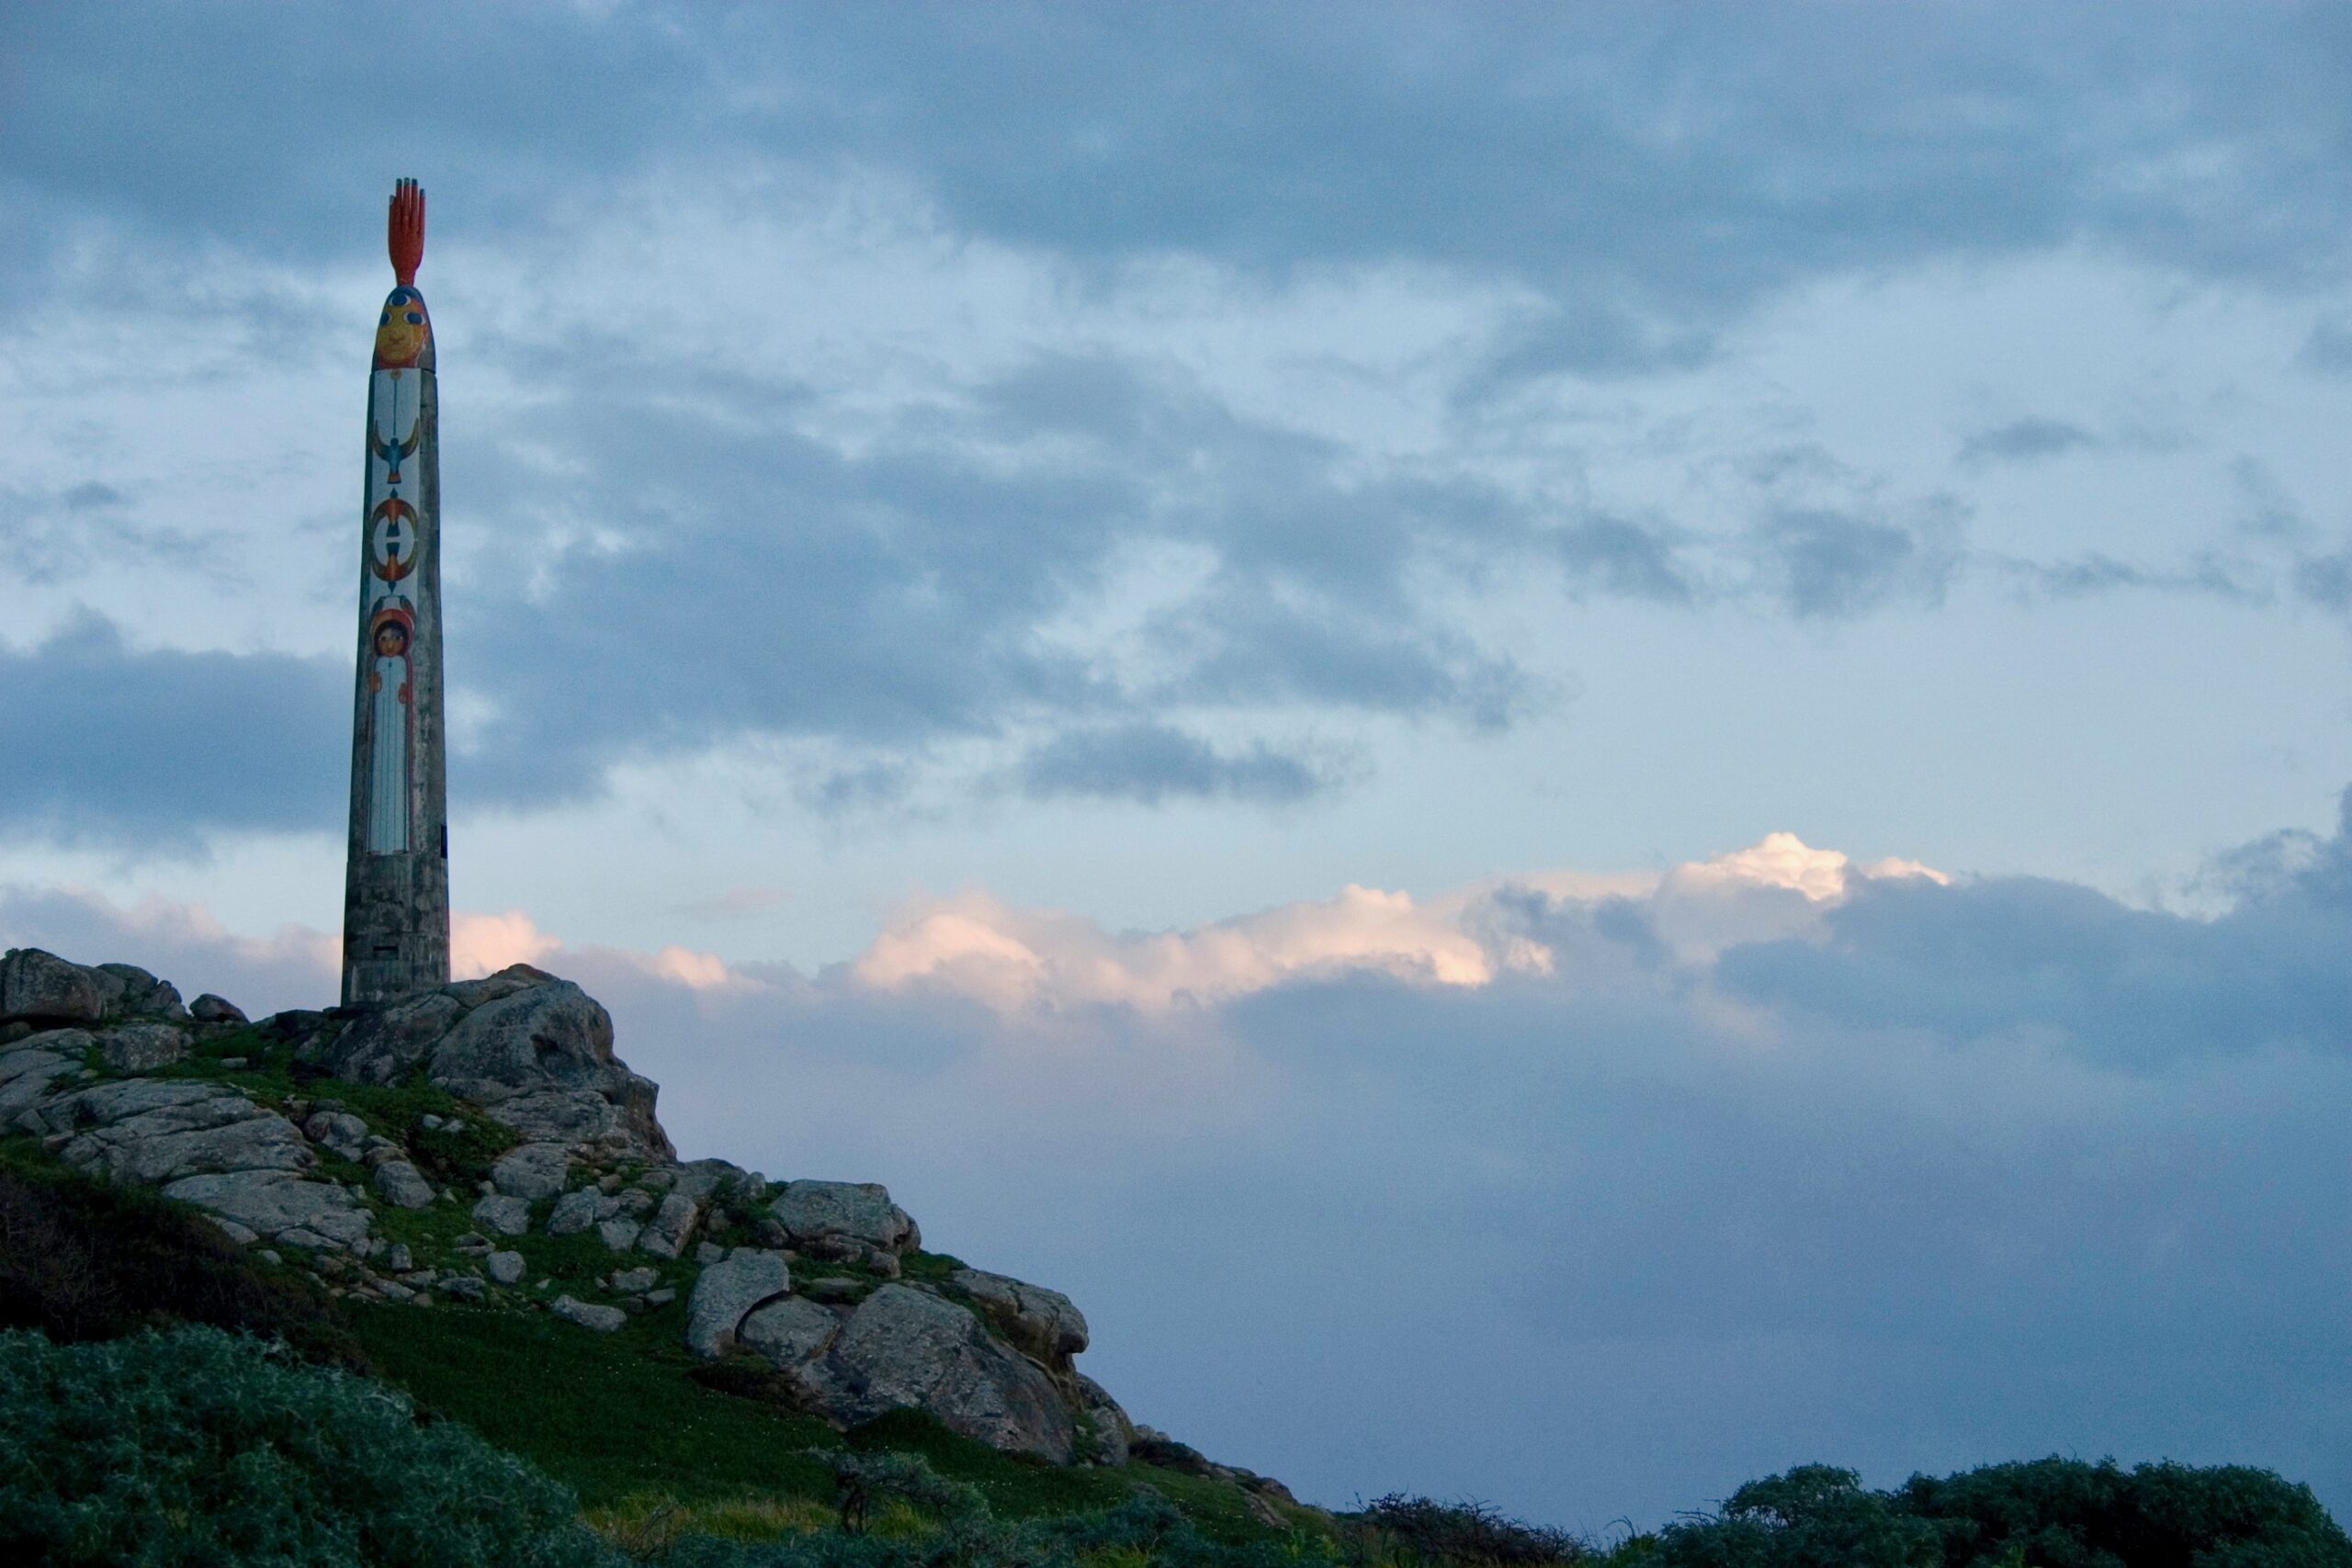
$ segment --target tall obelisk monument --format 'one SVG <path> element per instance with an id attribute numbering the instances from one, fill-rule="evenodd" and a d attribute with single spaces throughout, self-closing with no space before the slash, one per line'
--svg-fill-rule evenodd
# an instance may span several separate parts
<path id="1" fill-rule="evenodd" d="M 424 247 L 424 195 L 413 180 L 402 179 L 391 198 L 387 235 L 396 286 L 387 298 L 376 330 L 368 409 L 358 636 L 342 996 L 345 1005 L 379 1000 L 448 983 L 449 966 L 442 640 L 438 570 L 439 518 L 435 345 L 424 301 L 413 284 Z"/>

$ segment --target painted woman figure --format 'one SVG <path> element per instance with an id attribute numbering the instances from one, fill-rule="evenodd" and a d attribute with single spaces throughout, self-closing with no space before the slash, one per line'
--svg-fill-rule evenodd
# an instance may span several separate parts
<path id="1" fill-rule="evenodd" d="M 404 853 L 409 846 L 410 790 L 409 785 L 410 722 L 412 694 L 409 626 L 395 615 L 387 615 L 376 626 L 369 683 L 371 721 L 367 849 L 373 853 Z"/>

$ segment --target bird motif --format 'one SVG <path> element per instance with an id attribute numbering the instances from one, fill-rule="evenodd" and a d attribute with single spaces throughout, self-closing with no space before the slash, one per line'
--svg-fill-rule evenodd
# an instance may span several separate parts
<path id="1" fill-rule="evenodd" d="M 413 425 L 406 440 L 388 440 L 371 425 L 368 434 L 368 445 L 371 455 L 388 464 L 387 484 L 401 483 L 401 465 L 402 461 L 413 456 L 421 441 L 422 428 Z"/>

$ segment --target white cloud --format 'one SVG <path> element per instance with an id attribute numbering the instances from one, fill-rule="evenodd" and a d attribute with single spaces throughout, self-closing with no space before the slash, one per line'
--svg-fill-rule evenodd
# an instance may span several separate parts
<path id="1" fill-rule="evenodd" d="M 453 976 L 460 979 L 484 976 L 515 964 L 535 964 L 561 946 L 558 939 L 541 932 L 528 915 L 517 910 L 500 915 L 453 913 L 451 924 L 451 964 Z"/>
<path id="2" fill-rule="evenodd" d="M 1210 1006 L 1300 979 L 1372 971 L 1433 987 L 1482 987 L 1509 973 L 1555 975 L 1561 957 L 1551 946 L 1481 918 L 1505 890 L 1535 891 L 1558 904 L 1589 904 L 1614 897 L 1638 900 L 1679 957 L 1699 961 L 1734 943 L 1806 932 L 1860 881 L 1885 876 L 1948 877 L 1917 863 L 1889 859 L 1858 866 L 1840 852 L 1810 848 L 1791 833 L 1775 831 L 1747 849 L 1675 867 L 1662 877 L 1553 873 L 1482 882 L 1421 904 L 1408 893 L 1350 885 L 1330 900 L 1293 903 L 1185 930 L 1117 934 L 1067 911 L 1015 908 L 981 891 L 916 903 L 903 910 L 848 968 L 856 983 L 884 992 L 922 986 L 961 994 L 1001 1012 L 1108 1004 L 1153 1010 Z"/>

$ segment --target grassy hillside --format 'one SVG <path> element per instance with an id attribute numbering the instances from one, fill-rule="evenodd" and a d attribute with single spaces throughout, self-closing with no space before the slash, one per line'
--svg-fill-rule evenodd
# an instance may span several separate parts
<path id="1" fill-rule="evenodd" d="M 1513 1522 L 1476 1505 L 1392 1496 L 1339 1517 L 1248 1489 L 1178 1444 L 1145 1445 L 1147 1462 L 1069 1469 L 1004 1454 L 905 1410 L 844 1432 L 793 1407 L 772 1368 L 750 1355 L 705 1364 L 681 1342 L 691 1265 L 631 1254 L 680 1295 L 594 1334 L 539 1310 L 555 1293 L 593 1288 L 616 1257 L 594 1233 L 503 1238 L 528 1261 L 528 1284 L 472 1304 L 374 1303 L 335 1289 L 347 1262 L 234 1246 L 192 1209 L 70 1170 L 33 1137 L 0 1137 L 0 1328 L 40 1331 L 0 1337 L 0 1561 L 35 1562 L 526 1562 L 748 1568 L 1533 1568 L 1571 1563 L 1745 1568 L 2352 1568 L 2352 1544 L 2305 1490 L 2261 1470 L 2034 1461 L 1869 1491 L 1849 1472 L 1812 1465 L 1745 1486 L 1716 1514 L 1603 1546 Z M 265 1030 L 220 1036 L 166 1074 L 233 1081 L 266 1103 L 322 1091 L 414 1152 L 435 1181 L 469 1188 L 512 1138 L 469 1106 L 423 1086 L 373 1089 L 309 1080 Z M 426 1254 L 447 1254 L 472 1221 L 456 1203 L 412 1212 L 369 1202 L 380 1235 Z M 371 1483 L 370 1465 L 456 1501 L 462 1530 Z M 809 1264 L 853 1294 L 877 1282 L 855 1267 Z M 940 1277 L 958 1265 L 942 1254 L 905 1258 L 910 1278 Z M 181 1323 L 228 1329 L 246 1339 L 142 1334 Z M 222 1478 L 267 1476 L 275 1504 Z M 459 1119 L 458 1131 L 420 1131 L 425 1115 Z M 103 1461 L 60 1463 L 58 1444 Z"/>

